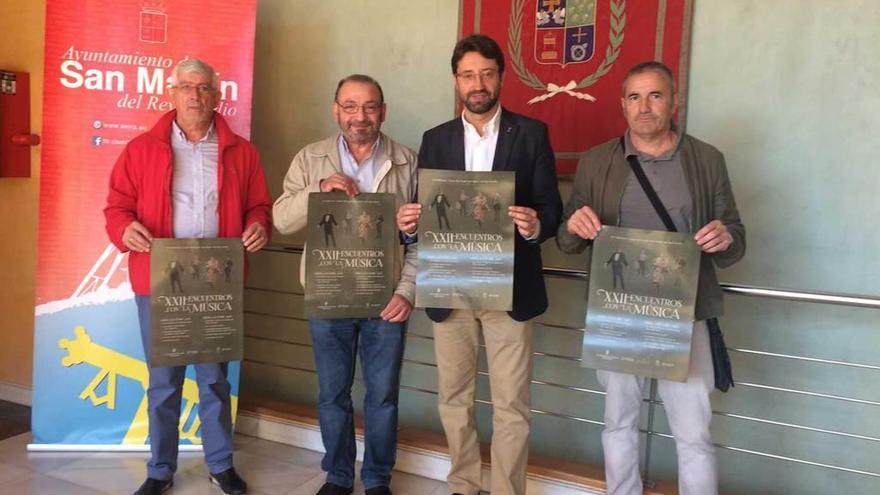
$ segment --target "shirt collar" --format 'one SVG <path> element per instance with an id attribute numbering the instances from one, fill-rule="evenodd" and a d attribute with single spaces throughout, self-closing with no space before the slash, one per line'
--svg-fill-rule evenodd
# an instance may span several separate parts
<path id="1" fill-rule="evenodd" d="M 341 132 L 338 139 L 340 149 L 355 163 L 358 163 L 351 152 L 347 142 Z M 370 154 L 365 160 L 369 160 L 375 157 L 378 148 L 379 148 L 382 136 L 381 132 L 372 146 Z"/>
<path id="2" fill-rule="evenodd" d="M 484 128 L 483 137 L 491 136 L 498 133 L 501 112 L 502 108 L 499 104 L 494 115 L 485 125 Z M 464 109 L 461 114 L 461 118 L 466 132 L 473 133 L 479 136 L 477 132 L 476 127 L 465 119 Z"/>
<path id="3" fill-rule="evenodd" d="M 668 151 L 659 156 L 653 156 L 642 153 L 636 149 L 632 142 L 630 129 L 626 130 L 624 138 L 624 151 L 625 157 L 636 156 L 642 159 L 649 159 L 655 161 L 667 161 L 672 159 L 678 151 L 681 141 L 681 135 L 674 125 L 672 129 L 676 136 L 676 142 Z"/>
<path id="4" fill-rule="evenodd" d="M 172 120 L 172 137 L 175 142 L 180 143 L 189 143 L 186 135 L 176 122 L 176 120 Z M 196 142 L 213 142 L 216 136 L 216 132 L 213 120 L 204 137 Z"/>

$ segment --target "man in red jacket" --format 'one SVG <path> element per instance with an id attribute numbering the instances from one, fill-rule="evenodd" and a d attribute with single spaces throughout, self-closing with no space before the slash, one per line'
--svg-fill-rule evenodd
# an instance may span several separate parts
<path id="1" fill-rule="evenodd" d="M 247 252 L 255 252 L 267 244 L 271 229 L 271 201 L 257 151 L 251 143 L 234 133 L 222 117 L 213 111 L 221 99 L 216 71 L 200 60 L 188 59 L 174 67 L 169 93 L 176 110 L 163 115 L 153 129 L 130 140 L 115 165 L 111 176 L 107 205 L 105 209 L 106 229 L 111 241 L 123 252 L 129 252 L 129 273 L 136 300 L 145 355 L 149 355 L 150 302 L 150 245 L 153 238 L 195 238 L 240 237 Z M 186 366 L 173 367 L 149 367 L 148 405 L 151 458 L 147 464 L 147 478 L 135 495 L 158 495 L 172 487 L 177 464 L 178 432 L 182 390 Z M 204 453 L 212 481 L 228 494 L 245 494 L 248 487 L 233 469 L 230 387 L 226 377 L 228 363 L 194 364 L 199 390 L 199 412 Z"/>

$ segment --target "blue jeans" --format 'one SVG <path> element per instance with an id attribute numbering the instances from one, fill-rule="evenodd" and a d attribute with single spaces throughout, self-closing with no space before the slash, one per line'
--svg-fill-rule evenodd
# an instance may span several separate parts
<path id="1" fill-rule="evenodd" d="M 166 367 L 152 367 L 148 365 L 149 381 L 147 392 L 151 458 L 147 464 L 147 476 L 154 479 L 167 480 L 172 478 L 177 468 L 178 442 L 178 427 L 181 410 L 181 400 L 186 366 Z M 198 413 L 201 423 L 200 427 L 205 459 L 210 472 L 216 474 L 231 468 L 233 451 L 230 392 L 231 388 L 226 378 L 228 363 L 204 363 L 194 365 L 199 393 Z M 142 341 L 146 358 L 149 363 L 150 335 L 150 302 L 148 296 L 135 295 Z"/>
<path id="2" fill-rule="evenodd" d="M 361 479 L 366 489 L 390 484 L 391 472 L 396 460 L 396 451 L 400 371 L 404 349 L 405 323 L 391 323 L 378 318 L 366 319 L 314 319 L 309 321 L 319 385 L 318 411 L 322 438 L 326 453 L 322 461 L 322 469 L 327 473 L 327 482 L 346 487 L 353 487 L 356 449 L 351 389 L 355 371 L 356 355 L 360 354 L 363 378 L 366 390 L 364 401 L 365 454 L 361 472 Z"/>

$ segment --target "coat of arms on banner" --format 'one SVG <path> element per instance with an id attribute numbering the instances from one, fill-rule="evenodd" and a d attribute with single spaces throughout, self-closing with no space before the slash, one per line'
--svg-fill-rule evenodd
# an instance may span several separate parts
<path id="1" fill-rule="evenodd" d="M 680 105 L 678 124 L 683 129 L 685 107 L 688 44 L 693 0 L 658 0 L 650 2 L 631 0 L 462 0 L 461 36 L 477 33 L 488 35 L 500 44 L 507 60 L 501 95 L 501 103 L 509 110 L 539 119 L 548 124 L 559 173 L 573 173 L 580 154 L 593 146 L 621 135 L 626 125 L 620 110 L 621 85 L 625 74 L 635 64 L 649 60 L 657 60 L 669 65 L 676 77 Z"/>
<path id="2" fill-rule="evenodd" d="M 536 27 L 537 33 L 534 44 L 537 63 L 547 63 L 565 65 L 571 63 L 582 63 L 591 59 L 594 52 L 595 28 L 595 0 L 537 0 Z"/>
<path id="3" fill-rule="evenodd" d="M 581 64 L 592 60 L 595 50 L 596 28 L 596 0 L 534 0 L 536 8 L 534 42 L 534 59 L 539 64 L 555 64 L 564 68 L 570 64 Z M 547 92 L 529 100 L 528 104 L 536 104 L 561 93 L 583 100 L 595 102 L 595 97 L 581 90 L 593 84 L 610 70 L 619 55 L 624 38 L 625 16 L 625 0 L 610 0 L 609 43 L 603 61 L 595 71 L 578 81 L 573 79 L 567 82 L 543 81 L 523 63 L 521 34 L 526 0 L 514 0 L 508 33 L 512 68 L 522 83 L 532 88 Z"/>
<path id="4" fill-rule="evenodd" d="M 145 1 L 139 13 L 139 38 L 141 42 L 150 43 L 163 44 L 167 42 L 167 12 L 163 9 L 161 1 Z"/>

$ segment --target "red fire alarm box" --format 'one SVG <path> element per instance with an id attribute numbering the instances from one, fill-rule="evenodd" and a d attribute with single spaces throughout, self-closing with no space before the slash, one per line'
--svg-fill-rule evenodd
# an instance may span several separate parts
<path id="1" fill-rule="evenodd" d="M 31 133 L 30 122 L 30 99 L 29 74 L 20 72 L 0 71 L 0 177 L 31 177 L 31 147 L 40 144 L 40 137 Z"/>

